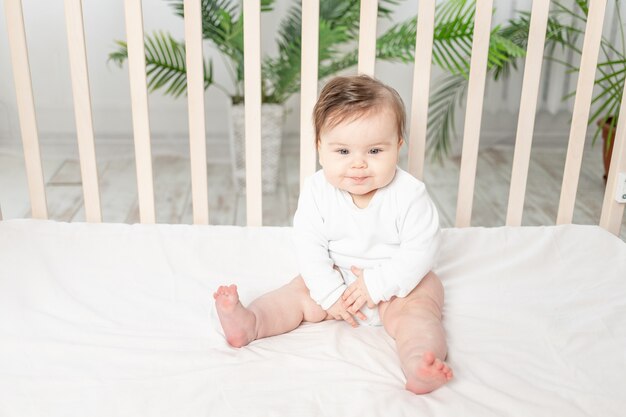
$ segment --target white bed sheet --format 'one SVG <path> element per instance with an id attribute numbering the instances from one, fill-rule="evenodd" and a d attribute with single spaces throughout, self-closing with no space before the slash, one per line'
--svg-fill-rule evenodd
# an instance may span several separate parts
<path id="1" fill-rule="evenodd" d="M 443 244 L 437 269 L 446 289 L 444 320 L 449 342 L 449 362 L 456 376 L 448 385 L 428 395 L 416 396 L 406 391 L 392 340 L 382 328 L 362 327 L 353 329 L 344 323 L 305 324 L 291 333 L 258 341 L 240 350 L 227 346 L 214 312 L 212 292 L 220 284 L 237 283 L 244 302 L 291 279 L 298 272 L 292 251 L 291 228 L 250 228 L 173 225 L 70 224 L 32 220 L 0 221 L 0 416 L 333 416 L 624 416 L 626 412 L 626 244 L 597 226 L 444 229 Z"/>

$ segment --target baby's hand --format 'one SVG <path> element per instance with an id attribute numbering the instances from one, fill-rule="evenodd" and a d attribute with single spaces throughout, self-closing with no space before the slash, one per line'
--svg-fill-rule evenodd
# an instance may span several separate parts
<path id="1" fill-rule="evenodd" d="M 356 315 L 360 320 L 366 320 L 366 316 L 360 311 L 356 311 L 355 313 L 349 313 L 345 307 L 342 299 L 340 298 L 327 310 L 326 310 L 328 314 L 336 320 L 343 320 L 349 323 L 353 327 L 357 327 L 358 324 L 352 315 Z"/>
<path id="2" fill-rule="evenodd" d="M 354 314 L 358 311 L 365 305 L 370 308 L 374 308 L 376 305 L 371 298 L 364 281 L 363 274 L 363 270 L 352 265 L 351 270 L 357 278 L 356 281 L 351 284 L 342 295 L 342 299 L 344 300 L 344 306 L 350 314 Z"/>

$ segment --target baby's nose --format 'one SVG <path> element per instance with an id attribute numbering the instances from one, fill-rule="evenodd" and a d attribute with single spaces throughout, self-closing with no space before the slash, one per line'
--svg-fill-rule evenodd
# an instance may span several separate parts
<path id="1" fill-rule="evenodd" d="M 365 159 L 361 157 L 355 157 L 352 163 L 352 167 L 355 168 L 363 168 L 367 167 L 367 163 Z"/>

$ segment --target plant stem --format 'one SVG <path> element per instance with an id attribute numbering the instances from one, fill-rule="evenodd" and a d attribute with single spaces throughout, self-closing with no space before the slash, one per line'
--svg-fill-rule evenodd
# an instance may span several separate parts
<path id="1" fill-rule="evenodd" d="M 224 63 L 230 78 L 233 83 L 235 90 L 235 94 L 233 95 L 241 95 L 241 92 L 239 90 L 239 85 L 236 74 L 235 70 L 232 66 L 232 61 L 226 59 L 224 55 L 220 53 L 220 57 Z M 224 88 L 225 93 L 229 96 L 231 96 L 231 94 L 225 89 Z"/>

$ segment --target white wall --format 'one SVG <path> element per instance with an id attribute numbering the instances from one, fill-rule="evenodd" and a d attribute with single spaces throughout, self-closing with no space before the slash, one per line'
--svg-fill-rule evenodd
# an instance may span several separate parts
<path id="1" fill-rule="evenodd" d="M 63 4 L 61 0 L 51 1 L 24 1 L 24 12 L 34 92 L 41 141 L 73 137 L 75 132 Z M 125 40 L 125 26 L 122 1 L 84 1 L 85 29 L 95 131 L 97 138 L 128 138 L 132 130 L 130 106 L 130 97 L 127 66 L 121 69 L 111 62 L 107 62 L 109 52 L 115 49 L 114 39 Z M 186 97 L 175 99 L 156 93 L 149 96 L 151 126 L 154 138 L 171 138 L 186 134 Z M 18 136 L 17 116 L 5 24 L 2 18 L 0 27 L 0 139 L 11 140 Z M 144 27 L 147 32 L 166 30 L 178 38 L 183 39 L 182 19 L 175 17 L 164 0 L 147 0 L 143 2 L 144 12 Z M 207 120 L 213 134 L 224 135 L 223 117 L 219 116 L 228 100 L 216 91 L 208 91 L 206 100 Z"/>
<path id="2" fill-rule="evenodd" d="M 75 132 L 63 5 L 63 1 L 23 0 L 40 140 L 44 143 L 73 143 Z M 107 63 L 107 56 L 114 48 L 113 39 L 125 39 L 123 0 L 84 0 L 84 15 L 95 132 L 97 143 L 121 141 L 130 143 L 132 132 L 127 66 L 121 69 L 112 63 Z M 488 87 L 483 128 L 483 143 L 512 141 L 517 120 L 515 114 L 518 105 L 521 76 L 517 75 L 501 87 Z M 154 142 L 178 142 L 186 146 L 187 126 L 186 97 L 176 99 L 156 93 L 149 96 L 151 130 Z M 0 144 L 19 143 L 19 128 L 4 15 L 0 22 Z M 166 0 L 143 0 L 144 26 L 146 32 L 164 30 L 183 40 L 183 21 L 173 14 Z M 211 88 L 205 94 L 208 140 L 225 143 L 228 130 L 226 109 L 229 101 L 219 90 Z M 377 76 L 397 89 L 403 97 L 410 112 L 412 65 L 378 63 L 376 69 Z M 267 53 L 275 53 L 273 32 L 293 0 L 277 0 L 276 11 L 263 17 L 262 48 Z M 567 136 L 567 117 L 561 116 L 565 122 L 556 125 L 549 116 L 546 124 L 539 118 L 537 129 L 538 142 L 561 143 Z M 505 20 L 515 8 L 530 8 L 530 0 L 496 0 L 496 22 Z M 298 123 L 298 96 L 287 102 L 293 110 L 288 117 L 286 129 L 292 140 L 297 139 Z M 398 21 L 417 14 L 417 1 L 410 0 L 397 7 L 395 15 Z M 568 107 L 560 102 L 560 93 L 556 93 L 543 103 L 543 108 L 554 113 Z M 216 77 L 228 84 L 228 77 L 220 58 L 215 60 Z M 389 26 L 389 22 L 379 22 L 380 33 Z M 0 0 L 0 13 L 4 14 L 4 1 Z M 459 112 L 459 126 L 462 127 L 463 112 Z M 205 46 L 205 56 L 213 54 L 211 50 Z"/>
<path id="3" fill-rule="evenodd" d="M 63 1 L 25 1 L 23 5 L 39 133 L 41 141 L 71 140 L 75 134 Z M 87 50 L 95 132 L 97 140 L 126 140 L 132 133 L 129 86 L 127 66 L 121 69 L 111 62 L 107 62 L 109 52 L 115 50 L 114 39 L 125 40 L 125 26 L 122 0 L 108 1 L 85 0 L 83 6 Z M 178 140 L 187 136 L 187 102 L 185 96 L 175 99 L 157 92 L 149 96 L 151 132 L 154 140 Z M 5 18 L 0 19 L 0 142 L 19 141 L 19 128 Z M 166 0 L 143 0 L 144 28 L 147 33 L 159 30 L 170 32 L 177 39 L 184 39 L 183 20 L 174 14 Z M 206 120 L 209 139 L 225 140 L 228 132 L 226 112 L 229 100 L 222 92 L 211 87 L 205 94 Z M 274 53 L 276 48 L 272 40 L 273 30 L 279 23 L 280 17 L 292 2 L 278 0 L 275 13 L 263 13 L 263 49 L 268 53 Z M 205 56 L 215 56 L 214 64 L 217 78 L 224 84 L 232 86 L 222 59 L 205 44 Z M 3 0 L 0 0 L 0 10 L 4 10 Z M 292 128 L 298 125 L 291 123 Z"/>

